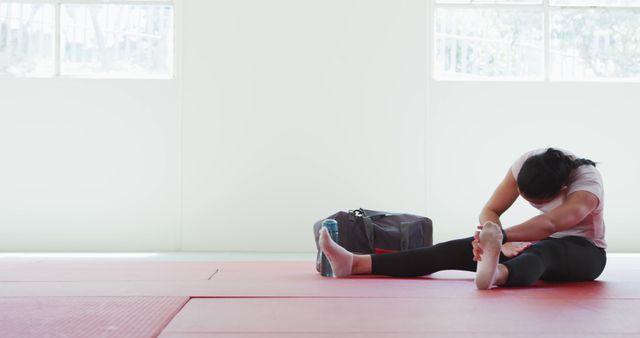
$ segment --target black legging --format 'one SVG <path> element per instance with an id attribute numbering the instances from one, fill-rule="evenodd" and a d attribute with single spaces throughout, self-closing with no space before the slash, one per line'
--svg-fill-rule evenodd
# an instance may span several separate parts
<path id="1" fill-rule="evenodd" d="M 588 240 L 581 237 L 571 236 L 562 238 L 547 238 L 536 243 L 516 257 L 510 258 L 500 254 L 500 262 L 506 266 L 509 272 L 509 276 L 505 286 L 525 286 L 533 284 L 539 279 L 552 282 L 590 281 L 598 277 L 606 266 L 606 255 L 605 250 L 596 246 Z M 473 260 L 472 245 L 473 237 L 440 243 L 430 247 L 410 250 L 401 252 L 372 255 L 372 274 L 400 277 L 414 277 L 426 275 L 443 270 L 453 270 L 476 271 L 477 263 Z"/>

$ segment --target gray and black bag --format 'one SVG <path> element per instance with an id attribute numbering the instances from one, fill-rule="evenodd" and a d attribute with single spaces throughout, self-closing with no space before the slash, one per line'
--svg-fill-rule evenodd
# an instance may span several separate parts
<path id="1" fill-rule="evenodd" d="M 340 211 L 325 218 L 335 219 L 338 223 L 340 245 L 352 253 L 367 254 L 392 252 L 432 246 L 433 242 L 432 235 L 433 231 L 432 222 L 429 218 L 417 215 L 368 210 L 360 208 L 346 212 Z M 323 219 L 318 221 L 314 225 L 314 232 L 318 254 L 316 267 L 321 272 L 321 252 L 318 245 L 319 233 Z"/>

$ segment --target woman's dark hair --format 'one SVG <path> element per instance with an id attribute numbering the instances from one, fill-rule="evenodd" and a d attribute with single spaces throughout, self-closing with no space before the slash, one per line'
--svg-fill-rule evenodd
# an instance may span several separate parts
<path id="1" fill-rule="evenodd" d="M 579 159 L 569 156 L 558 150 L 553 148 L 548 148 L 545 152 L 532 156 L 525 161 L 518 175 L 517 180 L 518 188 L 523 195 L 530 198 L 541 199 L 553 198 L 559 194 L 562 188 L 567 182 L 573 170 L 583 165 L 591 165 L 595 167 L 596 163 L 587 159 Z"/>

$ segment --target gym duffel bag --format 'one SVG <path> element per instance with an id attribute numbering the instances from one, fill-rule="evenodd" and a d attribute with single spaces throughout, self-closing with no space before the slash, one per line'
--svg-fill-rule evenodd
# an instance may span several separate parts
<path id="1" fill-rule="evenodd" d="M 346 212 L 340 211 L 325 218 L 335 219 L 338 223 L 339 239 L 340 245 L 352 253 L 365 254 L 393 252 L 429 246 L 433 245 L 432 232 L 433 234 L 432 221 L 427 217 L 409 214 L 369 210 L 360 208 Z M 317 255 L 316 268 L 319 273 L 321 269 L 321 253 L 318 243 L 322 219 L 316 222 L 313 227 L 318 254 Z"/>

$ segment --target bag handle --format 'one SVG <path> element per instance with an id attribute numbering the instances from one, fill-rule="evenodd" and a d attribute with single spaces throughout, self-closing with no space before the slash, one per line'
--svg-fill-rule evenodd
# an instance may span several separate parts
<path id="1" fill-rule="evenodd" d="M 375 226 L 373 222 L 370 217 L 366 215 L 364 210 L 361 208 L 353 210 L 349 210 L 349 216 L 351 220 L 355 221 L 355 223 L 361 222 L 364 228 L 367 239 L 369 249 L 370 253 L 375 253 L 374 244 L 374 230 Z"/>
<path id="2" fill-rule="evenodd" d="M 349 210 L 349 214 L 355 217 L 362 217 L 369 218 L 373 220 L 377 220 L 382 218 L 385 217 L 393 215 L 393 213 L 381 212 L 380 211 L 368 210 L 361 208 L 357 208 L 359 209 Z"/>
<path id="3" fill-rule="evenodd" d="M 370 252 L 373 253 L 375 252 L 374 243 L 374 224 L 372 220 L 368 217 L 362 217 L 365 227 L 365 231 L 367 238 L 369 246 Z"/>
<path id="4" fill-rule="evenodd" d="M 360 208 L 352 210 L 349 210 L 349 216 L 350 220 L 354 221 L 357 217 L 362 217 L 366 214 L 365 213 L 364 209 Z"/>
<path id="5" fill-rule="evenodd" d="M 367 215 L 367 211 L 361 208 L 357 208 L 359 209 L 349 210 L 349 218 L 357 223 L 359 221 L 361 221 L 364 228 L 364 232 L 367 237 L 367 244 L 369 244 L 369 253 L 375 253 L 374 242 L 374 233 L 375 225 L 371 219 L 378 219 L 389 215 L 384 213 L 379 213 L 371 215 Z"/>
<path id="6" fill-rule="evenodd" d="M 408 250 L 409 244 L 409 234 L 410 236 L 409 228 L 415 223 L 409 222 L 401 222 L 400 225 L 401 240 L 400 241 L 400 250 L 403 251 Z"/>

